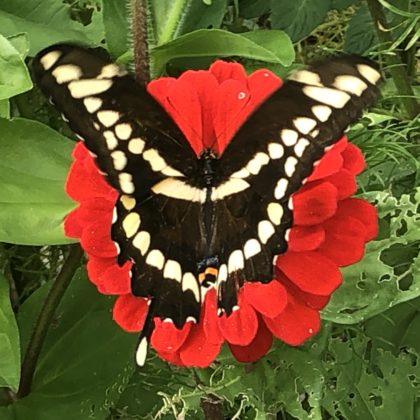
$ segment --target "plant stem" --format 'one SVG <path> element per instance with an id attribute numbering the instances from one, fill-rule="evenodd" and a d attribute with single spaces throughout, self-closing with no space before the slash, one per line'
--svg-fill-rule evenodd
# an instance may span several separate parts
<path id="1" fill-rule="evenodd" d="M 413 90 L 411 86 L 408 74 L 406 70 L 406 66 L 402 61 L 398 53 L 386 56 L 389 67 L 389 70 L 394 81 L 398 93 L 401 97 L 400 100 L 406 114 L 409 119 L 414 119 L 419 113 L 420 109 Z M 388 28 L 388 23 L 383 9 L 378 0 L 366 0 L 377 34 L 378 38 L 381 43 L 390 45 L 394 42 L 391 31 L 385 31 L 381 28 Z"/>
<path id="2" fill-rule="evenodd" d="M 22 366 L 19 390 L 18 389 L 17 398 L 23 398 L 28 395 L 31 389 L 33 379 L 38 359 L 50 325 L 52 321 L 57 308 L 61 301 L 71 281 L 76 270 L 80 264 L 83 252 L 79 244 L 69 245 L 70 249 L 69 254 L 63 265 L 61 270 L 51 287 L 37 320 L 26 351 Z"/>
<path id="3" fill-rule="evenodd" d="M 150 79 L 149 57 L 148 34 L 147 0 L 131 0 L 132 18 L 132 31 L 133 49 L 135 72 L 136 79 L 141 85 L 146 86 Z"/>

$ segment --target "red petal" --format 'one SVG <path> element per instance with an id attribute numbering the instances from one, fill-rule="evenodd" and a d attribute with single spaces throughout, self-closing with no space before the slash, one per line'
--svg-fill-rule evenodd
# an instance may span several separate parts
<path id="1" fill-rule="evenodd" d="M 197 325 L 194 325 L 189 336 L 179 351 L 181 360 L 186 366 L 194 366 L 204 368 L 209 366 L 214 360 L 220 352 L 221 342 L 217 343 L 213 343 L 209 342 L 203 328 L 203 324 L 201 323 Z"/>
<path id="2" fill-rule="evenodd" d="M 296 299 L 289 295 L 289 301 L 285 310 L 274 319 L 264 317 L 264 320 L 267 326 L 273 335 L 290 345 L 296 346 L 302 344 L 304 341 L 313 336 L 320 330 L 320 317 L 318 312 L 299 303 Z"/>
<path id="3" fill-rule="evenodd" d="M 361 151 L 358 147 L 353 144 L 349 143 L 346 148 L 342 153 L 343 161 L 343 167 L 349 171 L 354 175 L 361 173 L 365 167 L 365 163 L 363 155 Z"/>
<path id="4" fill-rule="evenodd" d="M 186 339 L 190 332 L 192 326 L 192 322 L 186 322 L 180 330 L 171 322 L 165 322 L 158 318 L 154 319 L 155 326 L 151 338 L 151 344 L 157 352 L 175 352 L 179 349 Z"/>
<path id="5" fill-rule="evenodd" d="M 147 300 L 139 297 L 135 297 L 131 294 L 127 294 L 119 296 L 114 305 L 113 312 L 113 319 L 122 329 L 128 332 L 139 332 L 143 327 L 148 310 Z"/>
<path id="6" fill-rule="evenodd" d="M 246 118 L 247 114 L 245 109 L 250 101 L 250 93 L 246 85 L 236 80 L 227 80 L 220 85 L 217 94 L 214 116 L 213 117 L 213 121 L 215 133 L 217 140 L 217 148 L 219 153 L 222 153 L 227 145 Z"/>
<path id="7" fill-rule="evenodd" d="M 237 63 L 230 63 L 220 60 L 218 60 L 211 65 L 208 71 L 215 76 L 220 85 L 224 81 L 232 79 L 236 80 L 246 85 L 247 80 L 247 76 L 245 70 L 243 66 Z"/>
<path id="8" fill-rule="evenodd" d="M 366 235 L 366 230 L 362 223 L 353 217 L 342 217 L 336 216 L 323 223 L 324 228 L 326 233 L 325 240 L 318 250 L 320 252 L 338 265 L 341 266 L 349 265 L 359 261 L 364 256 L 364 246 Z"/>
<path id="9" fill-rule="evenodd" d="M 337 265 L 317 251 L 309 251 L 305 252 L 288 252 L 277 257 L 276 264 L 279 270 L 285 274 L 293 283 L 303 291 L 313 294 L 325 296 L 331 294 L 337 287 L 341 285 L 342 277 Z"/>
<path id="10" fill-rule="evenodd" d="M 99 292 L 104 294 L 115 295 L 126 294 L 131 292 L 131 280 L 129 275 L 132 264 L 131 262 L 127 262 L 121 267 L 116 264 L 113 265 L 109 268 L 100 276 L 99 281 L 98 288 Z"/>
<path id="11" fill-rule="evenodd" d="M 240 346 L 234 345 L 229 343 L 230 350 L 236 359 L 240 362 L 247 363 L 254 362 L 261 358 L 268 352 L 272 345 L 273 338 L 272 334 L 268 329 L 265 324 L 262 320 L 260 320 L 257 334 L 251 343 L 247 346 Z"/>
<path id="12" fill-rule="evenodd" d="M 78 141 L 80 142 L 77 142 L 72 152 L 72 157 L 73 155 L 74 160 L 83 160 L 89 156 L 89 154 L 88 150 L 82 141 Z"/>
<path id="13" fill-rule="evenodd" d="M 64 231 L 66 236 L 73 238 L 80 238 L 82 234 L 83 229 L 80 223 L 79 218 L 79 208 L 76 208 L 71 211 L 66 217 L 64 221 Z"/>
<path id="14" fill-rule="evenodd" d="M 178 352 L 159 352 L 158 354 L 162 359 L 171 363 L 177 366 L 184 367 L 185 367 L 185 365 L 182 361 Z"/>
<path id="15" fill-rule="evenodd" d="M 309 182 L 314 181 L 331 175 L 337 172 L 342 169 L 343 163 L 343 159 L 341 154 L 347 145 L 347 140 L 344 136 L 340 141 L 335 144 L 321 159 L 308 179 Z"/>
<path id="16" fill-rule="evenodd" d="M 277 270 L 276 276 L 280 282 L 284 285 L 288 292 L 288 293 L 293 295 L 297 300 L 297 301 L 306 306 L 313 309 L 320 310 L 324 308 L 328 303 L 330 299 L 331 295 L 323 296 L 319 295 L 315 295 L 308 293 L 304 292 L 288 279 L 284 274 Z"/>
<path id="17" fill-rule="evenodd" d="M 111 226 L 113 209 L 116 203 L 101 197 L 95 197 L 95 198 L 82 201 L 79 210 L 79 220 L 82 226 L 86 226 L 86 225 L 96 221 L 99 221 L 105 225 L 107 225 L 110 232 Z"/>
<path id="18" fill-rule="evenodd" d="M 365 242 L 373 239 L 377 236 L 378 232 L 378 220 L 377 211 L 375 207 L 365 200 L 357 198 L 348 198 L 348 199 L 338 202 L 337 217 L 353 217 L 358 219 L 364 226 L 366 230 Z"/>
<path id="19" fill-rule="evenodd" d="M 110 225 L 104 225 L 101 221 L 97 221 L 92 223 L 85 227 L 82 234 L 81 239 L 81 244 L 83 248 L 87 253 L 97 257 L 105 258 L 116 257 L 117 255 L 117 250 L 115 245 L 112 241 L 110 237 Z"/>
<path id="20" fill-rule="evenodd" d="M 324 240 L 325 236 L 324 229 L 319 225 L 315 225 L 313 226 L 294 226 L 291 228 L 288 245 L 288 250 L 297 252 L 308 251 L 314 250 L 318 248 Z"/>
<path id="21" fill-rule="evenodd" d="M 258 320 L 255 312 L 251 305 L 248 304 L 244 298 L 243 293 L 243 289 L 241 289 L 238 294 L 238 300 L 239 310 L 234 311 L 230 316 L 222 315 L 218 320 L 219 327 L 224 338 L 230 343 L 244 346 L 250 344 L 256 334 L 258 327 Z"/>
<path id="22" fill-rule="evenodd" d="M 266 284 L 255 282 L 246 282 L 243 288 L 245 300 L 251 305 L 253 306 L 256 311 L 270 318 L 276 317 L 284 309 L 287 304 L 287 293 L 284 287 L 277 281 L 274 280 Z"/>
<path id="23" fill-rule="evenodd" d="M 212 289 L 207 292 L 205 298 L 203 308 L 203 329 L 207 339 L 210 343 L 214 344 L 218 344 L 224 341 L 220 330 L 218 325 L 217 306 L 216 301 L 217 303 L 216 290 Z"/>
<path id="24" fill-rule="evenodd" d="M 346 169 L 343 169 L 333 175 L 326 178 L 325 177 L 325 181 L 327 181 L 334 185 L 337 189 L 338 197 L 338 201 L 349 197 L 354 194 L 357 190 L 357 186 L 356 181 L 354 176 L 351 172 Z"/>
<path id="25" fill-rule="evenodd" d="M 77 160 L 72 164 L 66 183 L 66 191 L 69 196 L 75 200 L 80 202 L 95 197 L 108 197 L 112 188 L 108 185 L 104 179 L 99 173 L 93 174 L 85 168 L 87 159 L 83 160 Z"/>
<path id="26" fill-rule="evenodd" d="M 337 206 L 337 190 L 329 181 L 306 186 L 303 188 L 293 196 L 293 204 L 294 208 L 293 215 L 295 225 L 315 225 L 320 223 L 332 216 L 336 212 Z"/>
<path id="27" fill-rule="evenodd" d="M 114 257 L 108 258 L 100 258 L 91 256 L 87 264 L 87 270 L 89 279 L 96 285 L 101 282 L 101 277 L 108 269 L 116 264 L 116 260 Z"/>

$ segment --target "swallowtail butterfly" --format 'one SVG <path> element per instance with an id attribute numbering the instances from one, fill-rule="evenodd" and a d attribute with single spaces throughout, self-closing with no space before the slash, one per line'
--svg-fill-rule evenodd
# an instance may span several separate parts
<path id="1" fill-rule="evenodd" d="M 367 59 L 347 56 L 331 59 L 295 73 L 284 85 L 270 96 L 245 122 L 219 157 L 211 148 L 197 156 L 180 130 L 156 101 L 124 70 L 94 51 L 71 45 L 51 46 L 37 55 L 34 62 L 34 73 L 40 87 L 64 115 L 73 131 L 79 135 L 95 158 L 98 168 L 120 195 L 114 210 L 112 237 L 119 251 L 118 262 L 122 266 L 128 259 L 134 262 L 131 272 L 132 292 L 135 296 L 149 297 L 151 303 L 137 354 L 137 363 L 143 365 L 155 317 L 170 321 L 180 328 L 189 320 L 198 320 L 204 296 L 208 288 L 216 286 L 219 312 L 229 315 L 237 308 L 237 290 L 247 281 L 271 282 L 273 275 L 273 257 L 286 251 L 288 231 L 292 224 L 291 195 L 299 189 L 327 148 L 339 139 L 346 127 L 360 117 L 362 110 L 371 105 L 379 94 L 377 86 L 381 77 L 376 65 Z"/>

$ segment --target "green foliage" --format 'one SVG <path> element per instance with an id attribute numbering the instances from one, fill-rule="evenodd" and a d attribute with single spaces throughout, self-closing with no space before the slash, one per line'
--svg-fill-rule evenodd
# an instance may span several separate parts
<path id="1" fill-rule="evenodd" d="M 2 274 L 0 277 L 0 387 L 8 387 L 15 391 L 17 390 L 19 384 L 20 368 L 20 355 L 19 332 L 13 311 L 11 305 L 9 297 L 9 289 L 8 280 Z"/>
<path id="2" fill-rule="evenodd" d="M 63 234 L 63 219 L 76 205 L 63 191 L 74 145 L 52 109 L 41 100 L 30 79 L 30 59 L 39 50 L 57 42 L 70 41 L 105 47 L 116 60 L 128 64 L 132 58 L 129 1 L 109 0 L 0 0 L 0 241 L 5 242 L 0 249 L 0 420 L 98 419 L 109 420 L 149 418 L 203 419 L 206 404 L 218 406 L 221 417 L 235 419 L 291 419 L 384 420 L 391 419 L 418 420 L 420 416 L 420 255 L 420 177 L 419 118 L 406 119 L 404 105 L 397 100 L 402 96 L 386 65 L 387 58 L 402 53 L 407 80 L 414 80 L 415 53 L 420 15 L 410 0 L 379 1 L 382 12 L 386 14 L 391 42 L 379 45 L 368 3 L 355 0 L 232 0 L 148 0 L 150 67 L 153 76 L 174 75 L 188 68 L 206 68 L 216 57 L 242 62 L 248 71 L 267 66 L 282 76 L 290 69 L 314 57 L 339 50 L 362 54 L 373 52 L 385 71 L 383 101 L 347 134 L 365 153 L 368 169 L 359 177 L 360 195 L 376 205 L 380 221 L 379 237 L 367 245 L 364 260 L 343 270 L 344 282 L 324 311 L 322 333 L 302 347 L 292 348 L 277 342 L 266 357 L 251 365 L 236 363 L 226 347 L 210 369 L 179 369 L 153 357 L 142 371 L 134 371 L 132 361 L 136 337 L 121 331 L 112 321 L 112 299 L 99 295 L 80 268 L 55 313 L 36 366 L 32 389 L 27 397 L 16 399 L 22 358 L 30 346 L 32 331 L 39 331 L 37 320 L 69 248 L 51 246 L 71 242 Z"/>

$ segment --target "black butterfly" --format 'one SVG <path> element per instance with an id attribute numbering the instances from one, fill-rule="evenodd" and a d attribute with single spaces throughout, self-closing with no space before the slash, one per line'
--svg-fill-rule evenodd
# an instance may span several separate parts
<path id="1" fill-rule="evenodd" d="M 296 73 L 261 105 L 243 125 L 220 156 L 211 150 L 204 150 L 198 158 L 180 130 L 156 101 L 127 72 L 96 52 L 72 45 L 55 45 L 39 53 L 34 62 L 34 72 L 39 85 L 64 115 L 73 131 L 83 138 L 88 149 L 94 154 L 97 165 L 120 195 L 114 211 L 112 237 L 118 249 L 118 264 L 133 260 L 131 287 L 133 295 L 151 298 L 146 324 L 141 336 L 137 358 L 138 365 L 144 364 L 148 341 L 153 329 L 153 317 L 172 321 L 179 329 L 189 320 L 198 321 L 205 292 L 211 287 L 217 287 L 219 312 L 229 315 L 237 306 L 237 290 L 247 281 L 270 282 L 273 278 L 273 257 L 286 251 L 288 231 L 292 224 L 292 206 L 291 195 L 299 189 L 327 148 L 339 139 L 347 126 L 359 118 L 363 109 L 371 105 L 379 94 L 377 86 L 381 77 L 376 65 L 367 59 L 347 56 L 331 59 Z"/>

